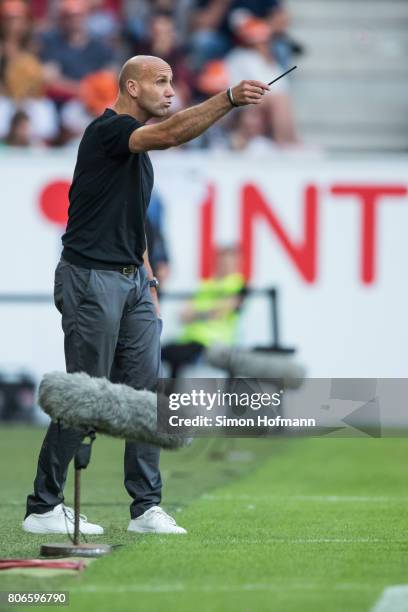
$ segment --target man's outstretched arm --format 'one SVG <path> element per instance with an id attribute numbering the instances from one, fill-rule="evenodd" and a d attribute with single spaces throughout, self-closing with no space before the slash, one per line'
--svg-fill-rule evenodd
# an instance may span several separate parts
<path id="1" fill-rule="evenodd" d="M 164 149 L 180 145 L 193 139 L 201 134 L 233 108 L 226 92 L 222 92 L 199 104 L 179 112 L 160 123 L 144 126 L 135 130 L 131 135 L 129 141 L 129 149 L 134 153 L 158 149 Z M 268 85 L 258 81 L 242 81 L 232 89 L 233 98 L 237 105 L 241 106 L 260 103 L 265 92 L 269 91 Z"/>

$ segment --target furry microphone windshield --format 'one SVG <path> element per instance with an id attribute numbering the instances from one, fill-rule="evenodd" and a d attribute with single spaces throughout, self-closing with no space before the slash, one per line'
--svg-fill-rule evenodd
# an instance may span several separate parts
<path id="1" fill-rule="evenodd" d="M 232 377 L 240 377 L 260 379 L 280 379 L 286 388 L 296 389 L 300 387 L 305 377 L 305 368 L 300 364 L 285 356 L 252 351 L 247 349 L 221 345 L 213 345 L 207 349 L 206 356 L 209 363 L 213 366 L 227 370 Z"/>
<path id="2" fill-rule="evenodd" d="M 139 441 L 170 449 L 174 449 L 186 446 L 191 442 L 189 438 L 157 432 L 157 394 L 146 390 L 136 390 L 124 384 L 113 384 L 105 378 L 90 377 L 87 373 L 74 373 L 52 372 L 44 375 L 39 388 L 39 406 L 50 416 L 53 421 L 60 420 L 63 426 L 81 429 L 93 429 L 101 433 L 131 441 Z"/>

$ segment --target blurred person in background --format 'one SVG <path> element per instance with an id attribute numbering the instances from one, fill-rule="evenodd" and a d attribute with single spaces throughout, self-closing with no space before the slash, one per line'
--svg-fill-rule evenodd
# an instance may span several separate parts
<path id="1" fill-rule="evenodd" d="M 123 0 L 123 13 L 126 25 L 126 32 L 132 41 L 132 43 L 137 42 L 145 38 L 148 25 L 152 12 L 152 4 L 151 0 Z"/>
<path id="2" fill-rule="evenodd" d="M 235 246 L 217 248 L 215 273 L 214 277 L 201 281 L 197 291 L 192 299 L 181 312 L 181 319 L 184 324 L 181 334 L 177 341 L 164 346 L 162 350 L 162 360 L 168 363 L 170 370 L 170 378 L 177 378 L 182 367 L 195 362 L 201 355 L 205 348 L 217 343 L 230 345 L 235 342 L 238 319 L 246 290 L 244 277 L 240 271 L 240 250 Z"/>
<path id="3" fill-rule="evenodd" d="M 194 97 L 198 102 L 209 96 L 214 95 L 228 88 L 229 84 L 229 77 L 226 65 L 223 60 L 212 60 L 204 65 L 203 69 L 197 75 L 195 81 Z M 229 138 L 228 134 L 231 124 L 234 120 L 233 116 L 227 115 L 221 119 L 215 124 L 193 141 L 185 144 L 183 148 L 192 149 L 207 149 L 228 150 L 228 144 Z"/>
<path id="4" fill-rule="evenodd" d="M 252 17 L 246 17 L 237 24 L 235 31 L 240 45 L 227 54 L 225 60 L 231 83 L 238 80 L 250 78 L 254 75 L 265 82 L 269 82 L 279 75 L 281 69 L 270 51 L 271 29 L 267 21 Z M 262 100 L 262 106 L 265 110 L 267 131 L 272 137 L 276 144 L 281 146 L 298 144 L 296 133 L 291 100 L 289 94 L 288 80 L 281 79 L 271 87 L 271 93 Z"/>
<path id="5" fill-rule="evenodd" d="M 198 69 L 206 62 L 212 59 L 223 57 L 235 45 L 235 25 L 244 18 L 253 17 L 264 19 L 270 27 L 270 44 L 272 53 L 283 66 L 287 65 L 294 43 L 288 37 L 286 31 L 289 24 L 289 16 L 282 0 L 195 0 L 191 10 L 190 26 L 192 31 L 191 40 L 194 67 Z M 254 74 L 252 78 L 257 78 Z"/>
<path id="6" fill-rule="evenodd" d="M 169 258 L 166 240 L 164 234 L 163 219 L 164 215 L 162 201 L 160 196 L 157 190 L 153 189 L 147 213 L 146 224 L 146 238 L 150 264 L 154 275 L 160 282 L 159 288 L 162 289 L 170 273 Z"/>
<path id="7" fill-rule="evenodd" d="M 193 78 L 185 59 L 185 50 L 178 42 L 175 21 L 171 13 L 167 12 L 158 12 L 151 16 L 146 34 L 134 48 L 132 54 L 146 54 L 160 57 L 172 66 L 174 78 L 176 96 L 173 102 L 173 113 L 188 105 L 191 100 L 191 91 Z"/>
<path id="8" fill-rule="evenodd" d="M 120 27 L 120 13 L 119 6 L 114 4 L 113 5 L 107 0 L 88 0 L 88 11 L 87 22 L 88 30 L 91 36 L 104 39 L 112 44 L 118 36 Z"/>
<path id="9" fill-rule="evenodd" d="M 35 27 L 36 31 L 42 30 L 48 26 L 49 19 L 50 17 L 51 7 L 55 4 L 54 0 L 30 0 L 30 13 L 35 23 Z"/>
<path id="10" fill-rule="evenodd" d="M 230 14 L 234 1 L 232 0 L 195 0 L 190 17 L 190 27 L 191 31 L 190 42 L 193 70 L 200 70 L 207 61 L 223 57 L 231 47 L 230 33 L 228 24 Z"/>
<path id="11" fill-rule="evenodd" d="M 9 131 L 3 142 L 6 145 L 14 147 L 29 147 L 33 145 L 31 133 L 31 128 L 29 116 L 23 111 L 17 111 L 12 118 Z"/>
<path id="12" fill-rule="evenodd" d="M 3 0 L 0 4 L 0 85 L 2 90 L 4 86 L 4 77 L 8 62 L 15 58 L 22 52 L 34 52 L 35 50 L 29 16 L 29 10 L 27 4 L 21 0 Z"/>
<path id="13" fill-rule="evenodd" d="M 229 25 L 233 36 L 235 36 L 236 28 L 242 20 L 252 17 L 258 18 L 266 21 L 270 29 L 270 52 L 282 68 L 286 69 L 293 52 L 300 53 L 302 50 L 301 46 L 288 35 L 287 30 L 290 24 L 290 17 L 283 0 L 234 0 L 230 16 Z"/>
<path id="14" fill-rule="evenodd" d="M 9 133 L 12 119 L 18 110 L 24 111 L 29 119 L 31 144 L 52 144 L 59 132 L 59 118 L 55 107 L 52 101 L 45 97 L 45 77 L 43 67 L 37 58 L 29 53 L 21 52 L 8 62 L 4 77 L 4 95 L 0 96 L 0 138 L 4 138 Z"/>
<path id="15" fill-rule="evenodd" d="M 116 73 L 109 71 L 98 71 L 83 78 L 80 83 L 78 99 L 73 99 L 65 103 L 61 111 L 61 117 L 62 133 L 59 141 L 63 143 L 77 139 L 81 136 L 89 123 L 96 117 L 103 113 L 106 108 L 112 106 L 116 99 L 118 92 L 118 83 Z"/>
<path id="16" fill-rule="evenodd" d="M 276 148 L 270 136 L 267 135 L 265 110 L 261 106 L 251 109 L 250 114 L 245 108 L 240 110 L 237 119 L 235 126 L 230 135 L 229 142 L 231 150 L 238 151 L 245 151 L 251 153 L 257 153 L 270 152 Z"/>
<path id="17" fill-rule="evenodd" d="M 49 95 L 60 102 L 79 95 L 80 80 L 89 74 L 104 69 L 110 69 L 115 70 L 115 56 L 112 48 L 90 35 L 87 25 L 88 11 L 88 3 L 84 0 L 62 0 L 58 6 L 57 26 L 41 34 L 40 39 L 40 56 L 45 65 L 47 78 Z"/>
<path id="18" fill-rule="evenodd" d="M 122 13 L 126 26 L 126 31 L 133 43 L 142 41 L 146 36 L 151 18 L 154 14 L 161 13 L 171 14 L 175 23 L 177 35 L 179 40 L 186 41 L 189 24 L 189 15 L 192 4 L 195 0 L 122 0 Z"/>

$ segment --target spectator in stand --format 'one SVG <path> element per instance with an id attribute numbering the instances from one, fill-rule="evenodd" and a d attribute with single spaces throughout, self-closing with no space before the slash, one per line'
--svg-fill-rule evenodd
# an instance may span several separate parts
<path id="1" fill-rule="evenodd" d="M 286 70 L 293 51 L 299 52 L 301 50 L 300 46 L 289 38 L 287 34 L 287 29 L 290 22 L 289 15 L 284 5 L 284 0 L 235 0 L 231 12 L 229 22 L 229 26 L 233 36 L 235 35 L 235 29 L 241 20 L 250 17 L 255 17 L 266 21 L 270 28 L 270 51 L 278 63 Z"/>
<path id="2" fill-rule="evenodd" d="M 106 0 L 88 0 L 88 16 L 87 20 L 88 30 L 91 36 L 104 39 L 112 44 L 119 34 L 119 15 L 113 6 Z"/>
<path id="3" fill-rule="evenodd" d="M 232 130 L 229 140 L 230 148 L 235 151 L 245 151 L 251 153 L 257 153 L 270 152 L 276 148 L 271 137 L 267 135 L 265 111 L 260 105 L 249 109 L 242 108 L 238 111 L 237 115 L 236 127 Z"/>
<path id="4" fill-rule="evenodd" d="M 231 83 L 246 79 L 256 78 L 266 83 L 278 76 L 281 70 L 270 50 L 271 28 L 267 21 L 252 17 L 247 17 L 237 23 L 235 31 L 240 45 L 230 52 L 225 59 Z M 267 121 L 267 130 L 277 145 L 283 146 L 297 144 L 297 140 L 293 116 L 291 100 L 289 94 L 288 79 L 281 79 L 271 87 L 271 91 L 264 98 L 259 107 L 264 109 Z"/>
<path id="5" fill-rule="evenodd" d="M 4 84 L 4 77 L 8 62 L 13 59 L 22 52 L 34 52 L 34 47 L 29 18 L 29 13 L 27 5 L 22 0 L 4 0 L 0 5 L 0 76 L 1 88 Z"/>
<path id="6" fill-rule="evenodd" d="M 231 9 L 235 0 L 196 0 L 191 12 L 190 22 L 191 34 L 190 41 L 192 66 L 194 70 L 198 70 L 202 69 L 205 63 L 211 60 L 223 57 L 231 47 L 231 40 L 229 27 L 228 23 Z"/>
<path id="7" fill-rule="evenodd" d="M 150 20 L 153 14 L 162 13 L 167 13 L 172 15 L 175 23 L 177 34 L 180 40 L 186 40 L 189 24 L 189 14 L 191 9 L 191 5 L 194 0 L 122 0 L 122 10 L 126 25 L 127 32 L 133 42 L 139 42 L 144 40 L 148 29 Z"/>
<path id="8" fill-rule="evenodd" d="M 59 125 L 58 116 L 53 102 L 45 97 L 45 81 L 43 68 L 38 59 L 29 53 L 20 52 L 17 56 L 8 62 L 4 80 L 4 91 L 6 95 L 0 96 L 0 138 L 4 138 L 9 132 L 12 120 L 17 111 L 23 111 L 29 117 L 30 129 L 30 140 L 33 144 L 52 143 L 59 133 Z"/>
<path id="9" fill-rule="evenodd" d="M 49 95 L 60 102 L 75 97 L 79 94 L 80 80 L 87 75 L 98 70 L 107 69 L 115 70 L 115 59 L 113 51 L 109 46 L 90 36 L 87 26 L 88 6 L 86 0 L 62 0 L 58 7 L 58 27 L 42 34 L 40 42 L 40 56 L 46 67 L 47 71 L 48 91 Z"/>
<path id="10" fill-rule="evenodd" d="M 61 122 L 62 128 L 61 143 L 65 143 L 80 138 L 88 124 L 96 117 L 103 113 L 106 108 L 114 104 L 118 93 L 118 83 L 116 74 L 109 71 L 98 71 L 87 76 L 80 82 L 79 98 L 68 101 L 63 107 L 61 111 Z"/>
<path id="11" fill-rule="evenodd" d="M 59 0 L 24 0 L 29 3 L 30 9 L 30 14 L 34 22 L 35 33 L 46 31 L 50 26 L 56 16 L 58 8 Z"/>
<path id="12" fill-rule="evenodd" d="M 190 103 L 191 99 L 191 91 L 193 79 L 185 60 L 185 50 L 178 45 L 174 19 L 170 13 L 160 12 L 152 15 L 149 25 L 148 36 L 135 47 L 133 54 L 143 54 L 156 56 L 161 58 L 172 66 L 176 96 L 173 100 L 172 107 L 172 111 L 176 112 Z"/>
<path id="13" fill-rule="evenodd" d="M 200 69 L 204 63 L 212 59 L 222 57 L 234 46 L 234 30 L 236 23 L 244 17 L 252 16 L 266 20 L 270 26 L 271 36 L 271 51 L 281 65 L 286 67 L 288 63 L 292 50 L 300 51 L 301 47 L 288 38 L 286 32 L 289 22 L 289 16 L 282 0 L 195 0 L 190 21 L 192 32 L 191 43 L 194 67 Z"/>
<path id="14" fill-rule="evenodd" d="M 220 60 L 212 60 L 206 64 L 196 78 L 195 83 L 195 98 L 199 101 L 203 100 L 220 92 L 227 89 L 230 85 L 228 72 L 224 61 Z M 191 142 L 185 144 L 183 148 L 192 149 L 205 149 L 209 148 L 213 149 L 224 150 L 228 150 L 228 133 L 229 127 L 234 118 L 232 113 L 226 115 L 195 139 Z"/>
<path id="15" fill-rule="evenodd" d="M 17 111 L 12 118 L 9 131 L 4 140 L 4 144 L 15 147 L 29 147 L 34 144 L 32 141 L 30 120 L 28 115 L 23 111 Z"/>
<path id="16" fill-rule="evenodd" d="M 176 10 L 177 6 L 179 0 L 153 0 L 152 5 L 153 3 L 154 11 L 157 12 L 163 12 L 172 13 Z"/>
<path id="17" fill-rule="evenodd" d="M 139 42 L 145 38 L 148 24 L 151 16 L 151 11 L 152 9 L 150 0 L 123 0 L 123 9 L 126 25 L 126 32 L 133 42 Z"/>

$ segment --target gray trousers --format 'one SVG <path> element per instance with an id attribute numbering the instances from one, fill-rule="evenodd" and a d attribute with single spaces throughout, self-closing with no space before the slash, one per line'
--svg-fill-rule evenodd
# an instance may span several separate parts
<path id="1" fill-rule="evenodd" d="M 69 373 L 83 371 L 92 376 L 109 378 L 113 382 L 122 382 L 136 389 L 155 390 L 161 367 L 160 354 L 161 320 L 157 317 L 150 293 L 146 271 L 143 266 L 133 274 L 125 275 L 117 271 L 88 269 L 73 265 L 61 258 L 55 272 L 54 300 L 57 308 L 62 314 L 66 368 Z M 70 428 L 62 428 L 58 423 L 51 423 L 44 439 L 39 457 L 36 477 L 34 483 L 34 493 L 28 496 L 26 514 L 47 512 L 64 500 L 63 492 L 69 464 L 76 452 L 86 432 Z M 144 443 L 126 442 L 124 458 L 125 488 L 133 500 L 130 507 L 131 519 L 141 515 L 149 508 L 160 503 L 162 483 L 159 468 L 159 448 Z"/>

